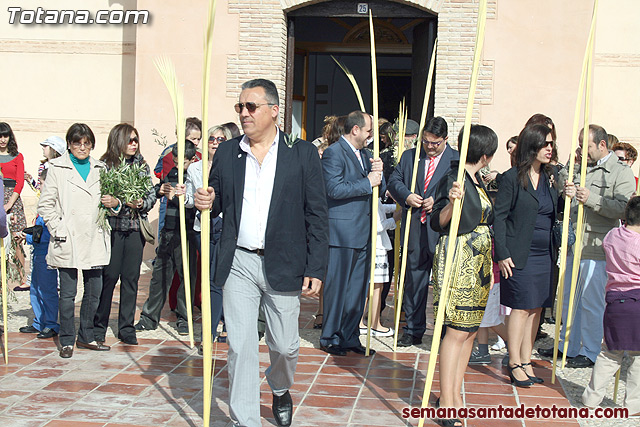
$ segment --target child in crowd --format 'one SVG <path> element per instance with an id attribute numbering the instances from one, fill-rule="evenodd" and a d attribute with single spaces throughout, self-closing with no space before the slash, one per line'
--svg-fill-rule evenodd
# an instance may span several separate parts
<path id="1" fill-rule="evenodd" d="M 374 277 L 375 277 L 373 298 L 372 303 L 372 316 L 371 335 L 381 337 L 393 336 L 395 331 L 391 328 L 384 328 L 380 322 L 381 300 L 382 289 L 385 282 L 389 282 L 389 265 L 387 253 L 392 247 L 387 231 L 396 229 L 396 222 L 401 218 L 402 210 L 396 210 L 396 204 L 383 204 L 381 199 L 378 200 L 378 221 L 377 226 L 376 257 Z M 367 330 L 366 321 L 368 317 L 367 302 L 365 302 L 365 308 L 360 323 L 359 331 L 361 335 L 367 335 Z M 393 217 L 387 218 L 389 213 L 393 213 Z"/>
<path id="2" fill-rule="evenodd" d="M 185 172 L 192 163 L 198 161 L 195 145 L 191 141 L 185 140 L 185 158 L 183 166 L 177 163 L 178 155 L 177 144 L 172 151 L 174 166 L 167 175 L 155 186 L 157 198 L 166 197 L 168 201 L 164 226 L 159 232 L 157 253 L 149 286 L 149 296 L 143 307 L 139 322 L 135 326 L 136 331 L 153 330 L 158 327 L 160 317 L 174 273 L 177 270 L 181 282 L 178 294 L 178 303 L 176 309 L 177 321 L 176 328 L 179 335 L 188 335 L 188 330 L 186 304 L 191 304 L 192 300 L 186 303 L 185 298 L 180 230 L 179 203 L 179 193 L 176 189 L 178 178 L 178 172 L 177 167 L 182 167 Z M 194 209 L 185 209 L 185 216 L 189 250 L 189 266 L 191 281 L 190 286 L 194 286 L 196 256 L 196 250 L 193 227 L 195 215 Z M 180 189 L 184 195 L 184 185 Z"/>
<path id="3" fill-rule="evenodd" d="M 49 269 L 46 259 L 50 238 L 50 234 L 42 217 L 37 215 L 34 226 L 24 230 L 23 235 L 27 243 L 33 246 L 32 253 L 30 299 L 34 317 L 32 325 L 22 327 L 18 330 L 23 333 L 38 333 L 37 338 L 46 339 L 57 335 L 60 327 L 57 321 L 58 317 L 58 275 L 56 269 Z M 40 172 L 39 183 L 40 188 L 46 177 L 47 168 Z"/>
<path id="4" fill-rule="evenodd" d="M 631 415 L 640 413 L 640 237 L 640 196 L 630 198 L 625 210 L 626 225 L 611 230 L 602 241 L 606 259 L 606 270 L 608 278 L 606 286 L 606 306 L 603 320 L 604 324 L 604 342 L 593 369 L 590 382 L 582 396 L 582 402 L 589 407 L 596 407 L 603 401 L 608 383 L 621 366 L 625 352 L 633 360 L 627 373 L 625 405 Z"/>

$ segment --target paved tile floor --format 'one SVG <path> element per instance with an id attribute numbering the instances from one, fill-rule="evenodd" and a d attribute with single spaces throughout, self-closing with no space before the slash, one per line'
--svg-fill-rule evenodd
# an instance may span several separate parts
<path id="1" fill-rule="evenodd" d="M 9 363 L 3 366 L 0 360 L 0 426 L 203 426 L 202 375 L 202 358 L 172 328 L 175 316 L 166 304 L 160 329 L 139 334 L 139 346 L 126 346 L 113 337 L 119 295 L 116 288 L 107 343 L 113 346 L 110 352 L 101 352 L 76 349 L 71 360 L 58 357 L 58 339 L 38 340 L 34 335 L 17 333 L 30 311 L 27 293 L 18 293 L 18 303 L 12 303 L 14 319 L 9 321 Z M 402 419 L 402 408 L 420 406 L 429 356 L 428 343 L 396 353 L 390 351 L 389 339 L 377 341 L 378 353 L 369 358 L 355 356 L 333 357 L 310 345 L 317 345 L 318 331 L 312 329 L 312 315 L 316 310 L 318 300 L 304 297 L 301 306 L 300 325 L 303 345 L 292 393 L 295 406 L 293 426 L 392 426 L 417 425 L 417 420 Z M 510 384 L 496 356 L 492 365 L 467 368 L 463 395 L 468 406 L 520 405 L 571 406 L 560 383 L 550 384 L 550 365 L 548 361 L 536 361 L 536 372 L 546 383 L 526 389 L 517 389 Z M 223 427 L 228 421 L 228 381 L 226 365 L 226 344 L 216 344 L 216 364 L 210 425 Z M 467 426 L 538 426 L 543 421 L 497 420 L 468 420 Z M 273 426 L 270 389 L 263 379 L 261 412 L 264 426 Z M 137 304 L 139 310 L 146 299 L 150 274 L 149 268 L 143 270 Z M 268 366 L 267 347 L 261 344 L 261 371 Z M 553 426 L 578 425 L 575 420 L 552 420 Z M 437 371 L 430 401 L 440 393 Z M 199 311 L 194 309 L 196 336 L 200 336 Z M 425 426 L 436 425 L 432 420 L 426 420 Z M 390 319 L 384 318 L 385 325 L 391 325 Z M 77 300 L 82 298 L 80 285 Z"/>
<path id="2" fill-rule="evenodd" d="M 61 359 L 51 341 L 38 340 L 32 335 L 10 333 L 9 365 L 0 367 L 0 426 L 202 426 L 202 358 L 182 341 L 141 338 L 139 346 L 128 346 L 111 339 L 112 351 L 99 353 L 76 348 L 72 359 Z M 380 352 L 369 358 L 352 356 L 334 357 L 314 348 L 302 348 L 294 386 L 291 392 L 295 403 L 294 426 L 397 426 L 408 425 L 401 415 L 402 408 L 421 405 L 428 356 L 424 353 L 402 353 Z M 527 389 L 511 387 L 497 359 L 493 365 L 469 368 L 466 375 L 464 396 L 468 406 L 515 406 L 519 404 L 548 406 L 552 405 L 569 406 L 561 386 L 550 384 L 549 363 L 538 362 L 537 373 L 546 380 L 545 384 Z M 212 425 L 223 426 L 228 422 L 228 385 L 225 344 L 217 344 Z M 271 395 L 268 385 L 263 380 L 261 412 L 266 426 L 275 425 L 271 413 Z M 531 425 L 537 424 L 498 420 L 490 420 L 492 426 Z M 268 365 L 267 346 L 260 345 L 262 372 Z M 439 384 L 437 372 L 432 390 L 437 396 Z M 489 425 L 486 421 L 470 420 L 468 425 Z M 561 425 L 578 425 L 572 421 Z M 430 419 L 424 425 L 435 425 Z"/>

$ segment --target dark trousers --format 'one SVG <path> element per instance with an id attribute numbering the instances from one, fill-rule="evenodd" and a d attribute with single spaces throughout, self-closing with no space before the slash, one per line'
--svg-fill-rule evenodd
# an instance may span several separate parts
<path id="1" fill-rule="evenodd" d="M 366 292 L 369 276 L 367 269 L 370 259 L 370 253 L 367 248 L 357 249 L 338 247 L 329 247 L 328 270 L 323 293 L 323 327 L 320 342 L 323 346 L 336 345 L 345 348 L 360 346 L 359 333 L 359 323 L 363 312 Z"/>
<path id="2" fill-rule="evenodd" d="M 144 304 L 140 318 L 140 322 L 148 328 L 153 329 L 158 326 L 162 309 L 165 303 L 174 273 L 177 269 L 181 283 L 178 293 L 176 312 L 178 318 L 177 323 L 187 322 L 186 299 L 185 300 L 183 269 L 180 236 L 179 230 L 168 230 L 164 227 L 159 234 L 158 250 L 149 287 L 149 295 L 147 300 Z M 191 238 L 187 239 L 189 263 L 191 296 L 193 300 L 196 266 L 196 247 Z"/>
<path id="3" fill-rule="evenodd" d="M 60 329 L 59 336 L 59 341 L 61 346 L 73 346 L 75 342 L 75 299 L 77 291 L 78 270 L 69 268 L 59 268 L 60 289 L 59 308 Z M 88 343 L 95 341 L 94 332 L 94 318 L 98 305 L 102 287 L 102 268 L 97 269 L 82 270 L 84 282 L 84 292 L 81 305 L 80 314 L 80 321 L 77 338 L 79 342 Z"/>
<path id="4" fill-rule="evenodd" d="M 223 316 L 223 288 L 221 287 L 215 286 L 214 281 L 216 260 L 217 262 L 218 243 L 220 238 L 222 226 L 222 219 L 218 217 L 219 218 L 212 218 L 210 227 L 211 231 L 210 236 L 210 293 L 211 315 L 212 335 L 215 339 L 217 335 L 217 327 Z M 197 241 L 199 249 L 201 245 L 200 236 L 199 233 Z"/>
<path id="5" fill-rule="evenodd" d="M 429 282 L 429 278 L 433 262 L 433 256 L 428 249 L 427 235 L 425 227 L 420 227 L 421 231 L 421 241 L 419 247 L 409 248 L 407 258 L 404 292 L 402 308 L 405 313 L 406 325 L 402 328 L 405 333 L 421 339 L 426 331 L 426 310 Z"/>
<path id="6" fill-rule="evenodd" d="M 103 286 L 97 311 L 94 320 L 94 334 L 97 341 L 104 341 L 111 311 L 112 300 L 116 284 L 120 279 L 120 295 L 117 338 L 122 339 L 129 337 L 135 337 L 134 323 L 138 285 L 144 245 L 144 240 L 140 231 L 122 231 L 112 230 L 111 235 L 111 257 L 109 265 L 103 269 Z"/>

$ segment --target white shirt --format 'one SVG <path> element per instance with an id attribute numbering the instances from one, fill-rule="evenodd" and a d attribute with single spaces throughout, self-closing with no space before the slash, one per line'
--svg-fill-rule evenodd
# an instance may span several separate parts
<path id="1" fill-rule="evenodd" d="M 365 170 L 364 167 L 362 156 L 360 150 L 356 149 L 343 135 L 343 137 L 345 140 L 349 145 L 354 152 L 354 153 L 359 161 L 361 166 L 363 170 Z"/>
<path id="2" fill-rule="evenodd" d="M 267 222 L 275 177 L 279 136 L 279 129 L 271 146 L 261 165 L 252 152 L 246 134 L 239 143 L 240 149 L 246 153 L 246 164 L 244 190 L 237 245 L 250 250 L 264 249 L 264 245 Z"/>
<path id="3" fill-rule="evenodd" d="M 185 193 L 185 208 L 193 208 L 195 203 L 195 192 L 197 188 L 202 188 L 202 169 L 203 161 L 198 161 L 193 163 L 188 167 L 186 175 L 185 184 L 186 188 Z M 196 214 L 193 227 L 194 231 L 199 232 L 201 231 L 201 226 L 200 215 Z M 222 213 L 220 213 L 218 217 L 222 218 Z M 204 188 L 208 187 L 207 183 Z"/>

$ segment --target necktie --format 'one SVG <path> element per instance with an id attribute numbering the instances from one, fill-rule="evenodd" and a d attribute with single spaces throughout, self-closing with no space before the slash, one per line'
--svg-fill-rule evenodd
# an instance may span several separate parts
<path id="1" fill-rule="evenodd" d="M 356 150 L 355 153 L 358 159 L 360 164 L 364 171 L 364 165 L 362 159 L 360 150 Z"/>
<path id="2" fill-rule="evenodd" d="M 428 159 L 429 163 L 426 176 L 425 179 L 423 195 L 427 195 L 426 194 L 427 189 L 435 171 L 435 158 L 430 158 Z M 426 222 L 427 214 L 425 210 L 422 210 L 421 215 L 421 223 L 425 224 Z"/>

